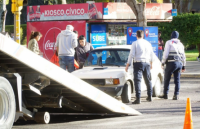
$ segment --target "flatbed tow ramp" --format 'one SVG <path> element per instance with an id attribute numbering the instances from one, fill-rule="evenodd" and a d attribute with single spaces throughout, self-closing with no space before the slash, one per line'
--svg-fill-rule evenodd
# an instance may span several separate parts
<path id="1" fill-rule="evenodd" d="M 45 59 L 13 41 L 13 40 L 4 36 L 5 35 L 0 34 L 0 104 L 4 106 L 0 106 L 0 127 L 10 128 L 13 127 L 8 125 L 15 121 L 21 116 L 25 119 L 29 120 L 34 120 L 39 123 L 49 123 L 49 118 L 51 113 L 87 113 L 107 114 L 126 115 L 140 115 L 141 113 L 126 105 L 89 84 L 69 73 Z M 10 121 L 4 120 L 6 115 L 8 119 L 12 119 Z M 8 110 L 4 109 L 8 107 Z M 12 114 L 14 109 L 14 115 Z"/>

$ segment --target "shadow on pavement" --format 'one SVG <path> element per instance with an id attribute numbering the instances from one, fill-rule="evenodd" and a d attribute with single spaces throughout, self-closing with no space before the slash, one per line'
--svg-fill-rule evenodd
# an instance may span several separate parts
<path id="1" fill-rule="evenodd" d="M 50 123 L 48 124 L 67 123 L 65 122 L 81 121 L 89 120 L 102 119 L 110 118 L 121 117 L 125 117 L 122 115 L 109 115 L 105 116 L 95 115 L 51 115 Z M 13 124 L 15 125 L 13 126 L 29 125 L 34 124 L 38 124 L 34 121 L 30 120 L 27 121 L 23 120 L 19 120 Z"/>

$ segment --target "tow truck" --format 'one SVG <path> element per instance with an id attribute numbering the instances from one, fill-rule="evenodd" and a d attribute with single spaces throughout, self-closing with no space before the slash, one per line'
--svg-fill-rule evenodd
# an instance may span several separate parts
<path id="1" fill-rule="evenodd" d="M 100 90 L 55 65 L 49 61 L 27 49 L 27 48 L 17 43 L 10 38 L 0 34 L 0 128 L 7 129 L 12 128 L 14 122 L 16 122 L 19 118 L 23 118 L 25 120 L 33 120 L 39 123 L 47 124 L 50 120 L 51 113 L 56 113 L 60 114 L 65 113 L 93 113 L 100 114 L 129 115 L 141 115 L 141 113 L 126 105 L 114 98 Z"/>

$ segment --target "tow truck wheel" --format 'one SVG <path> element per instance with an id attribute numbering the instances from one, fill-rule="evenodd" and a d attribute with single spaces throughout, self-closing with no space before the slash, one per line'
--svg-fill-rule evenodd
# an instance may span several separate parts
<path id="1" fill-rule="evenodd" d="M 37 114 L 36 112 L 34 119 L 37 123 L 42 124 L 48 124 L 50 121 L 50 114 L 47 112 L 38 112 Z"/>
<path id="2" fill-rule="evenodd" d="M 129 103 L 131 100 L 131 96 L 132 92 L 131 88 L 131 84 L 128 80 L 127 83 L 124 85 L 121 97 L 122 98 L 122 102 L 125 103 Z"/>
<path id="3" fill-rule="evenodd" d="M 155 97 L 158 97 L 160 95 L 161 87 L 161 81 L 159 77 L 158 76 L 154 87 L 153 88 L 153 95 L 151 96 Z"/>
<path id="4" fill-rule="evenodd" d="M 11 129 L 15 118 L 16 108 L 15 98 L 13 90 L 11 85 L 7 79 L 3 77 L 0 77 L 0 127 L 3 127 L 7 129 Z"/>

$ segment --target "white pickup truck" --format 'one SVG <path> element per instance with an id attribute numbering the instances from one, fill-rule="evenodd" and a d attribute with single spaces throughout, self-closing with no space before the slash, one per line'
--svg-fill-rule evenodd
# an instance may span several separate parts
<path id="1" fill-rule="evenodd" d="M 133 71 L 133 64 L 129 67 L 128 72 L 125 72 L 125 67 L 127 62 L 131 47 L 130 45 L 122 45 L 120 46 L 113 46 L 101 47 L 97 48 L 91 52 L 86 61 L 84 65 L 83 69 L 77 70 L 72 73 L 74 75 L 78 77 L 86 82 L 103 91 L 114 97 L 121 96 L 122 102 L 124 103 L 128 103 L 131 101 L 131 97 L 134 92 Z M 163 78 L 163 71 L 161 67 L 161 64 L 155 54 L 154 56 L 153 67 L 151 71 L 152 78 L 153 92 L 153 97 L 160 95 L 161 86 Z M 144 91 L 147 89 L 143 79 L 142 78 L 141 90 Z"/>

